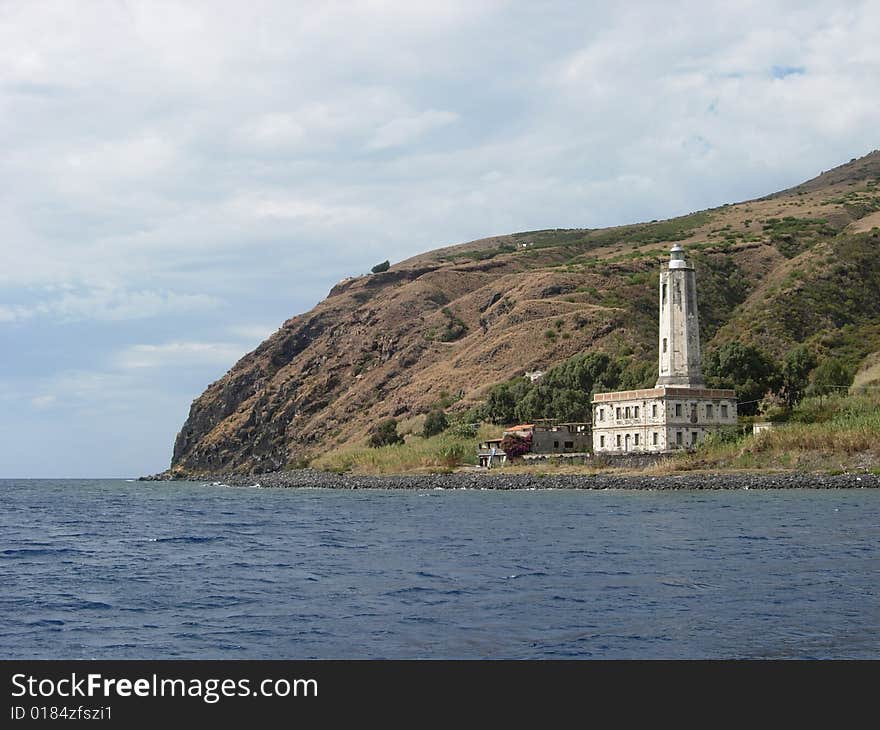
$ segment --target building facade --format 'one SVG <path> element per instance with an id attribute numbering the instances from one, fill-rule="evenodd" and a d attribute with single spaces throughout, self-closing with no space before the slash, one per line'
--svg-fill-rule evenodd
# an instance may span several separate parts
<path id="1" fill-rule="evenodd" d="M 701 372 L 698 316 L 695 273 L 685 260 L 683 248 L 676 244 L 671 251 L 670 260 L 661 271 L 659 286 L 659 306 L 658 379 L 653 389 L 598 393 L 593 397 L 593 451 L 598 453 L 662 452 L 695 447 L 711 432 L 721 427 L 737 424 L 737 404 L 735 391 L 724 389 L 707 389 Z"/>

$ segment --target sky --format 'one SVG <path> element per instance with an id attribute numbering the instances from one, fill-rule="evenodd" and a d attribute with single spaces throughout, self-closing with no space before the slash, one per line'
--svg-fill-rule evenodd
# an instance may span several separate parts
<path id="1" fill-rule="evenodd" d="M 313 307 L 339 279 L 434 248 L 497 234 L 556 227 L 600 227 L 668 217 L 782 190 L 880 146 L 880 2 L 560 2 L 481 0 L 220 1 L 0 0 L 0 477 L 131 477 L 163 470 L 192 400 L 288 318 Z"/>

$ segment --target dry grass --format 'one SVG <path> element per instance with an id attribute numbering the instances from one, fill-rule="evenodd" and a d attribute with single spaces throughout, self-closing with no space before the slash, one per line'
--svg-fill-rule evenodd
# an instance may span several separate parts
<path id="1" fill-rule="evenodd" d="M 458 466 L 476 463 L 476 448 L 478 440 L 499 437 L 502 431 L 501 427 L 483 425 L 475 438 L 458 437 L 448 432 L 427 438 L 413 434 L 406 436 L 406 443 L 374 448 L 363 445 L 346 445 L 323 454 L 311 462 L 311 466 L 318 469 L 340 473 L 373 474 L 440 473 L 453 471 Z"/>
<path id="2" fill-rule="evenodd" d="M 880 352 L 875 352 L 865 358 L 856 374 L 851 388 L 851 392 L 855 393 L 868 386 L 875 386 L 880 385 Z"/>
<path id="3" fill-rule="evenodd" d="M 783 425 L 776 429 L 730 443 L 707 443 L 695 452 L 674 458 L 668 467 L 681 471 L 707 468 L 808 470 L 829 472 L 880 468 L 880 395 L 875 392 L 867 394 L 809 399 L 802 404 L 795 416 L 808 417 L 816 422 L 804 423 L 794 422 Z"/>

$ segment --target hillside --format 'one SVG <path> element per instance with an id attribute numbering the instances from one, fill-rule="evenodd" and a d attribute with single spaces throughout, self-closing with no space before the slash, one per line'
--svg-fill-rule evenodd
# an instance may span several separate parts
<path id="1" fill-rule="evenodd" d="M 335 446 L 363 442 L 371 425 L 383 417 L 411 418 L 441 401 L 460 411 L 481 402 L 492 385 L 531 370 L 542 370 L 586 350 L 653 364 L 656 357 L 656 274 L 672 243 L 681 241 L 697 271 L 703 350 L 708 351 L 734 338 L 755 345 L 778 357 L 796 343 L 805 343 L 819 355 L 833 353 L 854 369 L 880 346 L 880 151 L 875 151 L 794 188 L 757 199 L 667 220 L 606 229 L 560 229 L 517 233 L 435 250 L 394 265 L 387 272 L 343 280 L 314 309 L 291 319 L 196 399 L 175 443 L 171 472 L 188 475 L 215 471 L 262 472 L 294 466 Z"/>

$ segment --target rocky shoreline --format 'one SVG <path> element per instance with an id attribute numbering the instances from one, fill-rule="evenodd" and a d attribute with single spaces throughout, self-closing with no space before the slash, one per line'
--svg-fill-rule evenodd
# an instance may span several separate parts
<path id="1" fill-rule="evenodd" d="M 575 489 L 694 490 L 769 489 L 827 489 L 880 488 L 880 475 L 868 473 L 823 474 L 803 473 L 693 473 L 678 475 L 636 475 L 602 474 L 593 475 L 549 474 L 505 474 L 486 472 L 461 472 L 440 474 L 367 476 L 363 475 L 344 475 L 307 469 L 253 475 L 221 474 L 206 476 L 188 476 L 183 480 L 209 484 L 271 488 L 378 489 L 428 490 L 435 489 L 492 489 L 496 490 Z M 176 478 L 166 473 L 140 478 L 141 481 L 169 481 Z"/>

